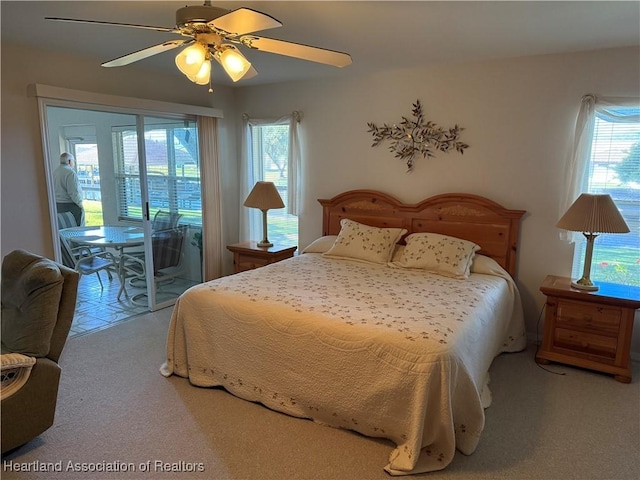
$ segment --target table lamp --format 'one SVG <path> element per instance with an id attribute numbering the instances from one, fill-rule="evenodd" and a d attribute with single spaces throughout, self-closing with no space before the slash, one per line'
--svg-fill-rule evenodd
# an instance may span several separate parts
<path id="1" fill-rule="evenodd" d="M 583 273 L 582 278 L 570 284 L 574 288 L 589 291 L 597 291 L 599 287 L 590 280 L 590 272 L 594 242 L 599 233 L 628 233 L 630 230 L 609 194 L 590 194 L 582 193 L 561 218 L 556 225 L 559 228 L 571 231 L 582 232 L 587 241 Z"/>
<path id="2" fill-rule="evenodd" d="M 247 207 L 261 209 L 263 217 L 263 240 L 256 245 L 259 247 L 270 247 L 274 244 L 269 242 L 267 232 L 267 210 L 281 208 L 285 206 L 273 182 L 258 181 L 254 186 L 243 205 Z"/>

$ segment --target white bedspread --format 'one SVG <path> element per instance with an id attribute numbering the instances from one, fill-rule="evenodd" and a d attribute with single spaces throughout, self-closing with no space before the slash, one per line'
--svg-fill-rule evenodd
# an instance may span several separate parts
<path id="1" fill-rule="evenodd" d="M 235 395 L 297 417 L 310 418 L 319 423 L 355 430 L 367 436 L 388 438 L 396 444 L 385 469 L 394 476 L 442 469 L 452 461 L 456 448 L 467 455 L 475 450 L 484 426 L 483 398 L 490 398 L 485 391 L 492 359 L 500 352 L 521 350 L 525 345 L 524 325 L 519 294 L 509 275 L 490 259 L 475 262 L 474 271 L 468 280 L 452 279 L 428 273 L 323 257 L 319 254 L 304 254 L 279 263 L 219 279 L 189 289 L 176 302 L 168 334 L 167 361 L 161 368 L 163 375 L 177 374 L 200 386 L 222 386 Z"/>

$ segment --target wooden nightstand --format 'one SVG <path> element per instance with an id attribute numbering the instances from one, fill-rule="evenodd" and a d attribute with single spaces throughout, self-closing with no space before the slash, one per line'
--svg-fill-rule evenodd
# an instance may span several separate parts
<path id="1" fill-rule="evenodd" d="M 265 248 L 257 246 L 257 242 L 253 241 L 229 245 L 226 248 L 233 253 L 234 271 L 236 273 L 257 268 L 269 264 L 274 263 L 292 257 L 297 248 L 296 246 L 290 247 L 276 244 L 272 247 Z"/>
<path id="2" fill-rule="evenodd" d="M 570 278 L 548 275 L 539 289 L 547 296 L 543 343 L 536 356 L 538 362 L 544 364 L 553 361 L 613 374 L 618 382 L 631 383 L 630 350 L 635 311 L 640 307 L 640 296 L 637 288 L 602 284 L 597 292 L 588 292 L 575 289 L 570 286 Z"/>

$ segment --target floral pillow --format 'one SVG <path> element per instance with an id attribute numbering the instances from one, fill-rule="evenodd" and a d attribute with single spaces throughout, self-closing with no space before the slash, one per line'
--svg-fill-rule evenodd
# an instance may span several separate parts
<path id="1" fill-rule="evenodd" d="M 302 253 L 325 253 L 334 245 L 335 241 L 338 237 L 337 235 L 330 235 L 326 236 L 323 236 L 317 239 L 303 249 Z"/>
<path id="2" fill-rule="evenodd" d="M 409 235 L 406 239 L 406 246 L 403 250 L 400 258 L 392 262 L 392 266 L 420 269 L 445 276 L 462 279 L 469 278 L 470 268 L 476 252 L 481 249 L 478 245 L 472 242 L 449 236 L 433 233 L 416 233 Z"/>
<path id="3" fill-rule="evenodd" d="M 382 264 L 388 263 L 392 255 L 397 242 L 408 231 L 401 228 L 380 228 L 369 226 L 347 219 L 342 219 L 340 232 L 332 247 L 328 251 L 322 254 L 328 257 L 353 259 L 368 262 Z"/>

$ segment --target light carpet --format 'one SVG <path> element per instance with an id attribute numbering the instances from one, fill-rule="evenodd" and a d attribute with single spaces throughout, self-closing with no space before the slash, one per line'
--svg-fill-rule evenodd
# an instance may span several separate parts
<path id="1" fill-rule="evenodd" d="M 165 357 L 165 340 L 171 309 L 164 309 L 95 333 L 69 339 L 62 358 L 63 371 L 55 425 L 40 437 L 2 458 L 2 479 L 136 479 L 325 480 L 336 479 L 371 480 L 391 478 L 382 470 L 393 447 L 391 443 L 276 413 L 260 405 L 241 400 L 220 389 L 197 388 L 180 377 L 163 378 L 158 370 Z M 640 367 L 634 363 L 634 381 L 630 384 L 617 383 L 611 376 L 559 365 L 548 365 L 548 370 L 566 375 L 553 374 L 537 366 L 533 360 L 535 347 L 531 346 L 526 352 L 498 356 L 491 368 L 492 406 L 486 410 L 486 427 L 475 454 L 468 456 L 458 453 L 446 470 L 408 477 L 415 478 L 466 480 L 484 479 L 603 480 L 637 479 L 640 471 Z M 14 469 L 26 465 L 41 471 L 19 472 Z M 98 473 L 94 469 L 118 470 Z M 60 471 L 43 471 L 47 466 Z"/>

